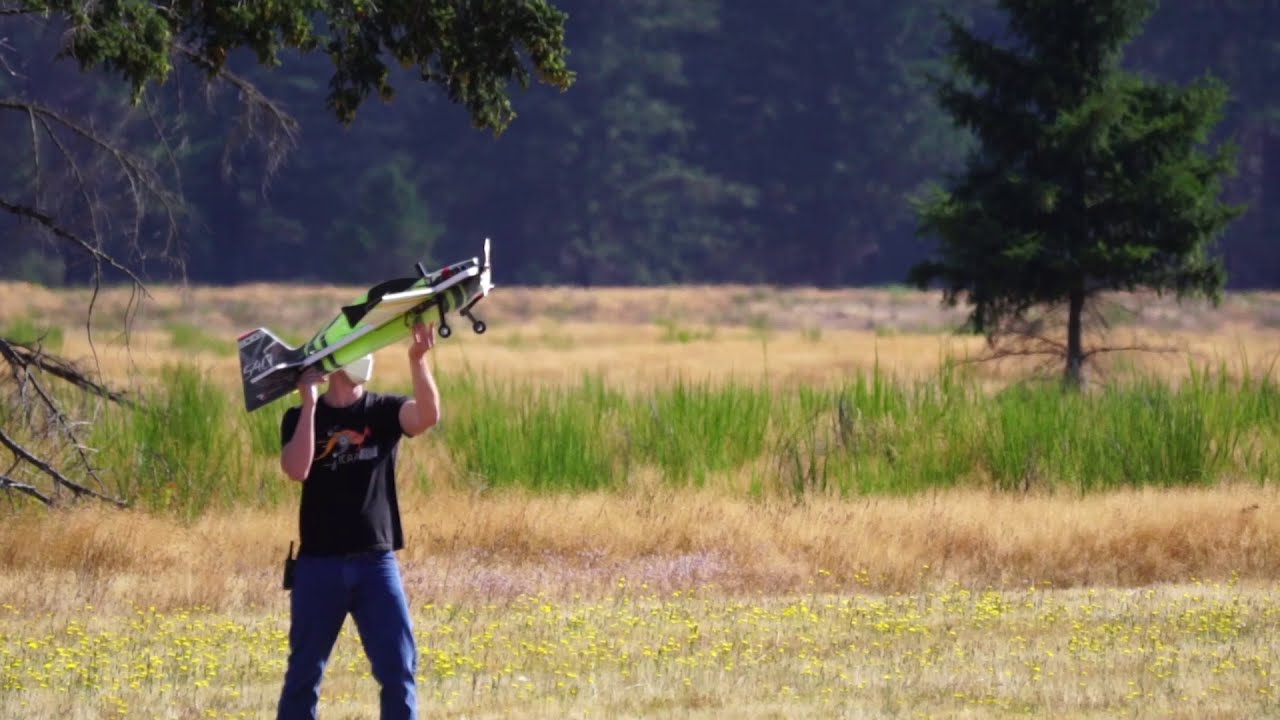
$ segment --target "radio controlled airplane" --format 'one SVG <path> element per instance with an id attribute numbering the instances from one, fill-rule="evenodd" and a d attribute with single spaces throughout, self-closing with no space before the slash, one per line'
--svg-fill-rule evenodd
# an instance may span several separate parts
<path id="1" fill-rule="evenodd" d="M 246 411 L 250 412 L 290 393 L 304 370 L 316 365 L 326 372 L 335 371 L 348 363 L 408 336 L 415 321 L 436 322 L 439 336 L 447 339 L 452 333 L 446 314 L 454 312 L 470 320 L 474 333 L 483 334 L 487 325 L 472 314 L 474 306 L 492 290 L 489 240 L 485 239 L 483 262 L 474 257 L 430 273 L 417 263 L 418 277 L 397 278 L 375 285 L 351 304 L 344 306 L 333 320 L 303 345 L 292 348 L 262 326 L 237 338 Z"/>

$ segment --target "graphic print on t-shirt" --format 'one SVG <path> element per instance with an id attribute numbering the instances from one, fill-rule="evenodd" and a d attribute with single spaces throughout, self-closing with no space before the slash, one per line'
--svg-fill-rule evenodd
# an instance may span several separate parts
<path id="1" fill-rule="evenodd" d="M 315 464 L 324 461 L 331 469 L 356 461 L 373 459 L 377 457 L 378 451 L 376 444 L 364 448 L 364 443 L 371 435 L 370 427 L 366 426 L 360 431 L 344 428 L 335 428 L 330 430 L 328 437 L 324 442 L 321 450 L 315 457 Z"/>

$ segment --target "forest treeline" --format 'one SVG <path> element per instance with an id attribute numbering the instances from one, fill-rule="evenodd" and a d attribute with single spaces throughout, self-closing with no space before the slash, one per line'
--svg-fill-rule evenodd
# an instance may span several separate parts
<path id="1" fill-rule="evenodd" d="M 408 73 L 394 76 L 395 97 L 365 104 L 347 128 L 323 105 L 330 68 L 325 57 L 286 56 L 280 68 L 261 68 L 253 57 L 235 57 L 230 64 L 299 122 L 294 145 L 277 168 L 273 152 L 291 139 L 269 132 L 269 118 L 236 116 L 235 87 L 208 94 L 195 73 L 178 74 L 134 107 L 119 79 L 54 60 L 59 27 L 0 19 L 0 96 L 32 97 L 63 113 L 92 119 L 93 127 L 151 161 L 182 196 L 178 219 L 187 279 L 207 284 L 272 281 L 364 284 L 412 272 L 414 262 L 445 263 L 477 253 L 484 237 L 492 238 L 499 283 L 593 285 L 733 282 L 835 286 L 901 283 L 932 245 L 918 236 L 911 198 L 958 169 L 971 141 L 934 102 L 926 77 L 945 71 L 941 6 L 993 34 L 1002 30 L 988 0 L 809 0 L 801 4 L 761 0 L 556 0 L 567 14 L 566 43 L 576 82 L 565 92 L 537 84 L 511 94 L 517 117 L 501 135 L 473 128 L 465 112 Z M 1227 199 L 1249 206 L 1220 242 L 1231 288 L 1280 287 L 1280 9 L 1280 0 L 1165 0 L 1125 52 L 1125 67 L 1161 80 L 1185 83 L 1209 73 L 1224 81 L 1233 95 L 1211 141 L 1232 140 L 1239 146 L 1238 171 L 1227 186 Z M 15 217 L 0 215 L 0 274 L 54 285 L 83 280 L 71 252 L 36 240 L 37 234 Z M 30 120 L 16 113 L 0 117 L 0 182 L 16 196 L 31 191 L 33 161 L 60 150 L 46 142 L 32 153 Z M 147 278 L 164 280 L 173 268 L 139 259 Z"/>

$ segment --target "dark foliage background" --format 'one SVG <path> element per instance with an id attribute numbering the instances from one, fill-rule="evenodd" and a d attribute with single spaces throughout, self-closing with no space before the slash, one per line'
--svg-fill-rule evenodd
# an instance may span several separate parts
<path id="1" fill-rule="evenodd" d="M 20 95 L 87 119 L 164 168 L 186 202 L 180 221 L 187 279 L 214 284 L 260 281 L 367 283 L 411 272 L 414 261 L 445 262 L 477 253 L 483 237 L 492 237 L 503 284 L 630 284 L 752 282 L 830 286 L 900 283 L 929 248 L 915 234 L 911 195 L 957 169 L 971 139 L 953 128 L 924 83 L 924 73 L 942 68 L 942 29 L 937 0 L 817 0 L 789 4 L 770 0 L 560 0 L 575 83 L 566 93 L 539 83 L 511 96 L 517 116 L 501 135 L 482 131 L 435 86 L 416 82 L 408 71 L 393 76 L 394 98 L 364 103 L 350 127 L 337 122 L 325 102 L 329 67 L 324 57 L 283 54 L 280 68 L 264 69 L 247 50 L 232 55 L 227 64 L 275 100 L 299 122 L 297 145 L 273 174 L 263 143 L 243 142 L 244 127 L 232 121 L 234 88 L 208 97 L 198 72 L 179 72 L 148 94 L 148 110 L 128 104 L 129 89 L 117 79 L 55 60 L 58 28 L 0 16 L 0 97 Z M 1224 81 L 1233 93 L 1214 141 L 1231 137 L 1239 146 L 1239 172 L 1228 185 L 1226 200 L 1249 205 L 1220 242 L 1231 289 L 1280 287 L 1280 9 L 1273 0 L 1163 2 L 1124 56 L 1126 68 L 1182 84 L 1209 72 Z M 27 225 L 0 213 L 0 275 L 58 285 L 84 279 L 73 255 L 39 240 Z M 0 183 L 11 189 L 31 180 L 21 115 L 1 117 Z M 989 1 L 957 0 L 946 7 L 994 29 Z M 172 265 L 140 264 L 150 281 L 172 277 Z"/>

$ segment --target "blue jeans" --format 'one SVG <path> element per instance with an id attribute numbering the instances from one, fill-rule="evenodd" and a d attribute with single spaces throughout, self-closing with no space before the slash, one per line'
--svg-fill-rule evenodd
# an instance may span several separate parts
<path id="1" fill-rule="evenodd" d="M 315 720 L 324 669 L 348 613 L 354 618 L 373 675 L 380 685 L 381 720 L 415 720 L 418 714 L 415 683 L 416 647 L 397 560 L 391 551 L 327 557 L 298 556 L 291 596 L 290 652 L 278 709 L 278 720 Z"/>

